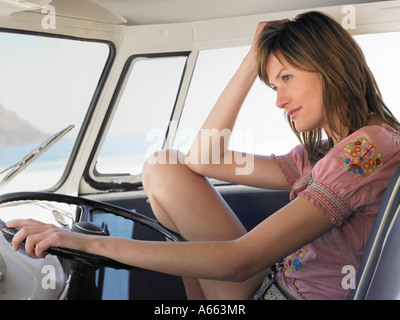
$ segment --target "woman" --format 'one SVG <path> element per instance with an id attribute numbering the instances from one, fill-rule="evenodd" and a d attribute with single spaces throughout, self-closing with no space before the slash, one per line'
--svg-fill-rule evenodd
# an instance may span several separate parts
<path id="1" fill-rule="evenodd" d="M 155 215 L 164 226 L 182 235 L 188 241 L 183 243 L 145 242 L 135 240 L 81 235 L 31 220 L 9 222 L 9 227 L 23 227 L 14 238 L 13 244 L 16 251 L 21 241 L 26 238 L 26 251 L 33 256 L 42 257 L 49 246 L 61 246 L 103 255 L 133 266 L 183 276 L 188 298 L 231 299 L 248 299 L 256 292 L 255 299 L 265 294 L 257 290 L 271 267 L 279 262 L 275 283 L 268 288 L 265 298 L 326 299 L 349 299 L 350 291 L 342 287 L 342 267 L 350 265 L 357 269 L 384 191 L 394 170 L 400 165 L 399 154 L 400 146 L 399 123 L 385 106 L 373 77 L 358 46 L 343 28 L 327 16 L 315 11 L 298 16 L 294 21 L 279 21 L 259 24 L 250 51 L 225 89 L 201 129 L 216 136 L 199 134 L 187 156 L 175 151 L 164 151 L 154 155 L 144 166 L 143 183 Z M 253 170 L 244 174 L 237 174 L 243 163 L 236 162 L 238 153 L 220 147 L 221 131 L 228 139 L 244 100 L 257 76 L 277 93 L 276 105 L 286 113 L 291 127 L 302 143 L 285 156 L 252 156 Z M 291 202 L 248 233 L 205 176 L 263 188 L 291 190 Z M 158 159 L 176 159 L 181 160 L 162 165 Z M 328 140 L 322 140 L 322 129 L 328 135 Z"/>

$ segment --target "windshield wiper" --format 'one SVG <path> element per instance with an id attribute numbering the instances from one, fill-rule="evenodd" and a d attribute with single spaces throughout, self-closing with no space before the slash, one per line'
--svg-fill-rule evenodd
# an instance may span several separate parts
<path id="1" fill-rule="evenodd" d="M 1 172 L 0 173 L 1 174 L 5 173 L 6 171 L 10 170 L 2 180 L 0 183 L 0 188 L 3 187 L 13 179 L 17 175 L 23 171 L 26 168 L 42 154 L 46 151 L 55 143 L 59 140 L 67 133 L 74 128 L 74 125 L 70 125 L 62 130 L 58 132 L 45 141 L 36 148 L 32 150 L 27 154 L 18 162 L 9 167 Z"/>

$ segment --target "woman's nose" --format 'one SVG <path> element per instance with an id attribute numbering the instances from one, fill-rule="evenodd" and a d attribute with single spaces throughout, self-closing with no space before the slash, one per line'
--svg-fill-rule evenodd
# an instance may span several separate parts
<path id="1" fill-rule="evenodd" d="M 277 107 L 283 109 L 288 103 L 288 99 L 287 94 L 283 88 L 279 88 L 278 90 L 277 88 L 277 92 L 276 105 Z"/>

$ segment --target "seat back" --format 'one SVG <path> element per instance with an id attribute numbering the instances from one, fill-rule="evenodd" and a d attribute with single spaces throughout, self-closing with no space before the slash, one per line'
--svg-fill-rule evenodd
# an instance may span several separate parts
<path id="1" fill-rule="evenodd" d="M 400 168 L 398 168 L 392 178 L 386 190 L 366 247 L 357 275 L 356 284 L 352 297 L 357 300 L 372 299 L 395 299 L 400 291 L 400 277 L 394 282 L 392 275 L 399 272 L 400 262 L 400 219 L 399 215 L 400 207 Z M 399 258 L 394 263 L 394 256 Z"/>

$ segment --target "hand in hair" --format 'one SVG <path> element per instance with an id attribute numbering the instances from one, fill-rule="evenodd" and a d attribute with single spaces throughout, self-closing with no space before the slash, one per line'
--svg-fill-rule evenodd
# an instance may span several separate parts
<path id="1" fill-rule="evenodd" d="M 250 53 L 252 53 L 254 58 L 256 58 L 257 54 L 258 45 L 258 41 L 261 33 L 264 29 L 266 27 L 272 24 L 279 24 L 284 23 L 289 21 L 289 19 L 284 19 L 280 20 L 276 20 L 272 21 L 260 22 L 258 23 L 256 31 L 253 38 L 252 45 L 250 51 Z"/>

